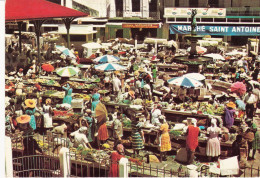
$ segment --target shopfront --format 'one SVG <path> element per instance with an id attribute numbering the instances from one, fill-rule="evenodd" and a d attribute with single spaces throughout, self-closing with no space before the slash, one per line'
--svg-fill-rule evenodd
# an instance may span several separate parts
<path id="1" fill-rule="evenodd" d="M 131 39 L 129 38 L 138 39 L 138 41 L 143 41 L 146 37 L 161 38 L 167 38 L 167 37 L 163 32 L 164 29 L 161 23 L 107 23 L 106 28 L 106 37 L 107 39 L 122 38 L 126 38 Z"/>
<path id="2" fill-rule="evenodd" d="M 205 25 L 199 24 L 196 28 L 197 35 L 209 35 L 215 37 L 229 37 L 229 42 L 233 43 L 233 45 L 245 45 L 247 42 L 247 38 L 249 37 L 253 37 L 260 36 L 260 26 L 254 25 Z M 183 35 L 187 35 L 191 33 L 191 26 L 189 25 L 171 24 L 170 23 L 169 28 L 170 35 L 174 35 L 179 36 L 175 38 L 179 38 L 183 36 Z"/>

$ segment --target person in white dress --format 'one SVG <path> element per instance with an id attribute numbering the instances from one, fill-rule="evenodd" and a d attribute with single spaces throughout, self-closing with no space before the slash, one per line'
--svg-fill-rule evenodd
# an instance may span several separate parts
<path id="1" fill-rule="evenodd" d="M 212 126 L 208 127 L 207 132 L 208 139 L 206 149 L 206 154 L 208 157 L 210 162 L 211 161 L 218 161 L 218 158 L 221 153 L 220 141 L 221 135 L 221 130 L 218 126 L 217 128 L 217 120 L 214 118 L 212 118 L 211 121 L 211 125 Z"/>
<path id="2" fill-rule="evenodd" d="M 157 105 L 151 112 L 152 116 L 151 123 L 156 126 L 160 126 L 161 124 L 159 120 L 159 118 L 162 114 L 161 115 L 161 110 L 162 106 L 161 105 Z"/>
<path id="3" fill-rule="evenodd" d="M 112 81 L 113 87 L 113 91 L 116 96 L 121 88 L 121 83 L 120 79 L 116 76 L 115 76 Z"/>
<path id="4" fill-rule="evenodd" d="M 51 105 L 50 106 L 51 102 L 51 99 L 49 98 L 47 99 L 46 100 L 46 104 L 43 105 L 43 109 L 44 115 L 43 114 L 44 122 L 44 126 L 45 130 L 49 130 L 48 129 L 53 127 L 53 123 L 52 114 L 53 111 Z"/>

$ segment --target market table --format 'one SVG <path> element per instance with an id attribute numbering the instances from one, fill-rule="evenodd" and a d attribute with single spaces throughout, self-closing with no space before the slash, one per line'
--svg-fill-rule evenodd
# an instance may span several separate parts
<path id="1" fill-rule="evenodd" d="M 208 119 L 209 117 L 209 115 L 201 114 L 194 113 L 190 111 L 180 111 L 174 110 L 163 108 L 161 110 L 163 114 L 165 114 L 166 117 L 168 121 L 179 122 L 181 122 L 189 117 L 191 117 L 199 119 Z M 108 102 L 104 102 L 108 110 L 109 111 L 113 111 L 115 107 L 115 106 L 119 106 L 122 110 L 125 110 L 131 105 L 122 103 Z M 151 108 L 153 107 L 148 107 L 149 110 L 153 109 Z"/>

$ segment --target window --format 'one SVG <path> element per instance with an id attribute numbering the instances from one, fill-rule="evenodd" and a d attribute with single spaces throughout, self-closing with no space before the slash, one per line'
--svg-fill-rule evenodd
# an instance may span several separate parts
<path id="1" fill-rule="evenodd" d="M 179 7 L 179 0 L 175 0 L 175 7 Z"/>
<path id="2" fill-rule="evenodd" d="M 219 2 L 217 1 L 219 0 L 208 0 L 208 6 L 212 8 L 214 7 L 218 7 Z"/>
<path id="3" fill-rule="evenodd" d="M 51 2 L 54 3 L 61 5 L 61 0 L 46 0 Z"/>
<path id="4" fill-rule="evenodd" d="M 132 0 L 132 12 L 140 12 L 141 11 L 140 8 L 140 0 Z"/>
<path id="5" fill-rule="evenodd" d="M 190 7 L 198 7 L 198 0 L 189 0 L 189 3 Z"/>

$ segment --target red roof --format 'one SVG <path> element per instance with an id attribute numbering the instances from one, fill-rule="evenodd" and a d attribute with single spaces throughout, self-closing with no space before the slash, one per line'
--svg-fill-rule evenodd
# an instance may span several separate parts
<path id="1" fill-rule="evenodd" d="M 88 16 L 89 15 L 78 11 L 47 1 L 43 0 L 6 0 L 5 9 L 5 20 L 8 21 L 32 20 L 41 19 L 57 18 L 78 17 Z"/>

